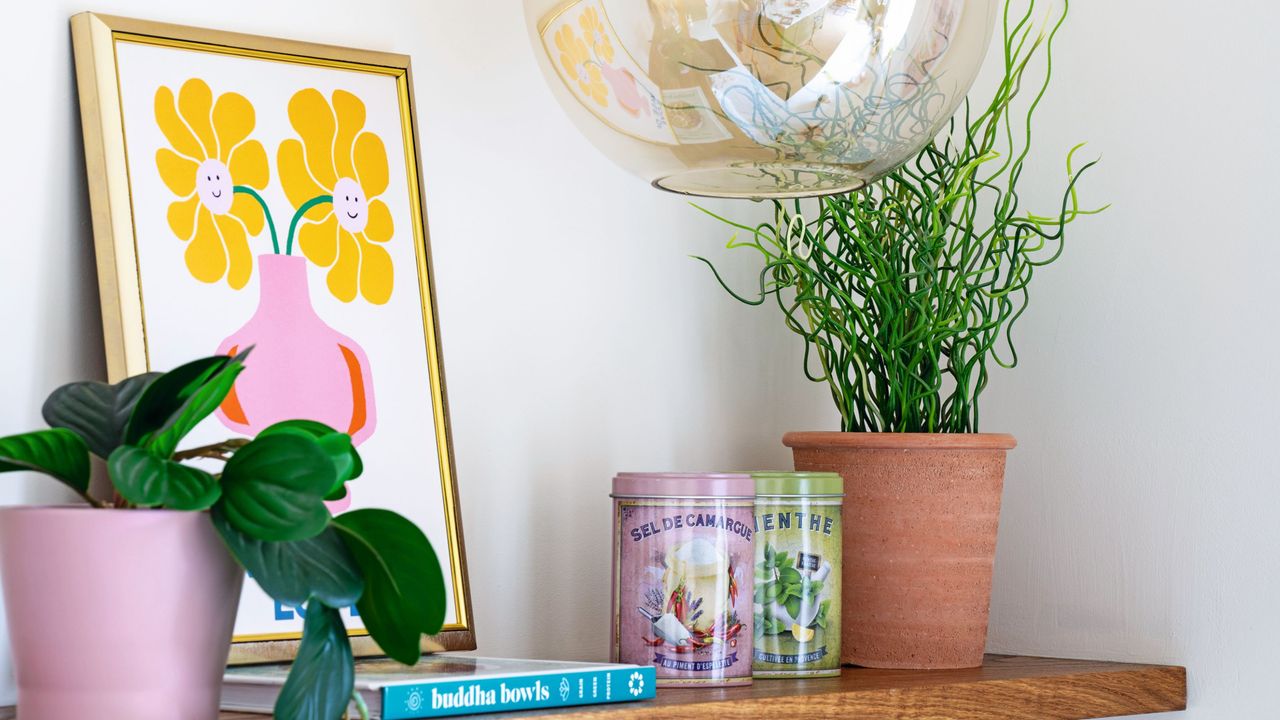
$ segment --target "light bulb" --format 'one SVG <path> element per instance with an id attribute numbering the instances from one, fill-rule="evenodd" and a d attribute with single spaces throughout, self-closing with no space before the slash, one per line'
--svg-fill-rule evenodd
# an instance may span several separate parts
<path id="1" fill-rule="evenodd" d="M 990 41 L 997 0 L 524 0 L 535 55 L 554 94 L 581 132 L 609 157 L 658 188 L 687 194 L 728 197 L 793 197 L 851 191 L 877 179 L 917 153 L 945 126 L 974 80 Z"/>

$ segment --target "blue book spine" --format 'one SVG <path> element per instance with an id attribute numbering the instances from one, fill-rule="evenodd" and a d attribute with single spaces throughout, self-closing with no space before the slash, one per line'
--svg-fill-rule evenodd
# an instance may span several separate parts
<path id="1" fill-rule="evenodd" d="M 409 720 L 479 713 L 551 708 L 579 705 L 599 704 L 648 699 L 655 696 L 655 667 L 636 667 L 486 678 L 440 681 L 384 687 L 382 717 L 386 720 Z"/>

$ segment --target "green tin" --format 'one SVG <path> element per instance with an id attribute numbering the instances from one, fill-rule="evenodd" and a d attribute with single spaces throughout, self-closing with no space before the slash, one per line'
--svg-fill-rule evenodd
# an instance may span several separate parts
<path id="1" fill-rule="evenodd" d="M 842 477 L 834 473 L 770 473 L 751 473 L 756 483 L 755 523 L 754 636 L 753 675 L 758 678 L 824 677 L 840 675 L 841 560 L 842 544 L 841 504 L 844 495 Z"/>

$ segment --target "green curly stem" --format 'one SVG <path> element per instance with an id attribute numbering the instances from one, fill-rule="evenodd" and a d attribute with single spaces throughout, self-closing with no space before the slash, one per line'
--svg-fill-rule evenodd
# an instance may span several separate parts
<path id="1" fill-rule="evenodd" d="M 1018 364 L 1011 331 L 1026 309 L 1034 272 L 1061 256 L 1067 224 L 1100 211 L 1080 207 L 1076 184 L 1095 162 L 1076 167 L 1077 146 L 1068 151 L 1062 190 L 1049 214 L 1037 214 L 1020 207 L 1019 183 L 1031 147 L 1032 119 L 1045 95 L 1053 69 L 1053 45 L 1067 12 L 1039 27 L 1033 18 L 1034 0 L 1021 16 L 1005 5 L 1002 51 L 1003 76 L 988 104 L 965 105 L 944 132 L 901 167 L 862 190 L 807 201 L 773 202 L 773 218 L 754 226 L 729 220 L 702 209 L 738 230 L 728 247 L 753 250 L 761 260 L 759 276 L 749 292 L 735 291 L 711 262 L 699 257 L 733 298 L 750 305 L 777 303 L 787 327 L 805 341 L 804 370 L 809 380 L 827 384 L 846 431 L 967 433 L 979 430 L 978 398 L 988 385 L 990 370 Z M 1036 56 L 1043 57 L 1043 75 L 1028 70 Z M 926 81 L 917 92 L 938 92 Z"/>
<path id="2" fill-rule="evenodd" d="M 312 208 L 318 205 L 326 203 L 332 203 L 333 199 L 331 195 L 322 195 L 309 200 L 296 210 L 291 221 L 287 238 L 286 247 L 286 254 L 292 255 L 292 248 L 297 226 L 302 217 Z"/>
<path id="3" fill-rule="evenodd" d="M 274 253 L 279 255 L 280 251 L 278 242 L 277 231 L 269 208 L 264 200 L 258 192 L 249 186 L 241 185 L 237 185 L 233 187 L 233 193 L 245 194 L 253 198 L 261 207 L 265 215 L 266 225 L 270 229 Z"/>

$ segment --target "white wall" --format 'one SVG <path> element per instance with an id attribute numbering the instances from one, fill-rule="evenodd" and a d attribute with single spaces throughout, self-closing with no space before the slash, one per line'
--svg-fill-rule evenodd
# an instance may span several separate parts
<path id="1" fill-rule="evenodd" d="M 1276 228 L 1279 99 L 1274 74 L 1280 49 L 1269 29 L 1280 23 L 1280 5 L 1246 0 L 1208 5 L 1188 0 L 1075 1 L 1039 134 L 1040 160 L 1028 197 L 1044 197 L 1057 181 L 1054 151 L 1086 139 L 1104 162 L 1086 182 L 1088 201 L 1116 205 L 1075 228 L 1064 260 L 1036 278 L 1031 311 L 1019 330 L 1023 367 L 998 377 L 987 400 L 986 427 L 1017 432 L 1021 447 L 1011 455 L 1004 499 L 990 634 L 992 650 L 1175 663 L 1188 665 L 1191 709 L 1184 716 L 1196 720 L 1245 720 L 1280 717 L 1274 693 L 1280 620 L 1280 527 L 1274 516 L 1280 494 L 1274 451 L 1280 423 L 1280 382 L 1276 374 L 1280 253 Z"/>
<path id="2" fill-rule="evenodd" d="M 985 406 L 984 428 L 1016 432 L 1022 446 L 1011 456 L 993 602 L 992 651 L 1184 663 L 1189 666 L 1194 720 L 1274 717 L 1269 691 L 1280 624 L 1280 528 L 1272 518 L 1280 475 L 1265 459 L 1280 421 L 1280 383 L 1267 365 L 1280 349 L 1273 293 L 1280 253 L 1270 212 L 1276 207 L 1277 44 L 1267 30 L 1280 22 L 1277 6 L 1252 0 L 1211 8 L 1186 0 L 1077 0 L 1059 55 L 1058 79 L 1045 107 L 1025 197 L 1050 199 L 1060 175 L 1058 151 L 1086 138 L 1106 162 L 1087 181 L 1086 199 L 1116 206 L 1075 228 L 1065 259 L 1037 277 L 1032 309 L 1019 328 L 1023 367 L 996 376 Z M 493 654 L 594 658 L 604 655 L 607 618 L 608 477 L 616 469 L 785 465 L 780 432 L 832 422 L 825 393 L 799 379 L 797 349 L 772 313 L 734 306 L 686 255 L 713 248 L 724 233 L 673 196 L 653 192 L 594 153 L 553 103 L 533 63 L 518 0 L 455 3 L 378 0 L 271 3 L 242 1 L 177 5 L 159 0 L 101 0 L 97 11 L 413 54 L 427 188 L 480 649 Z M 8 252 L 0 266 L 0 299 L 6 331 L 0 434 L 36 425 L 40 400 L 58 382 L 102 374 L 100 331 L 66 17 L 84 6 L 57 0 L 10 7 L 0 65 L 6 95 L 0 187 Z M 46 483 L 0 478 L 0 502 L 42 502 L 57 496 Z M 11 682 L 0 680 L 0 705 L 13 699 Z"/>

